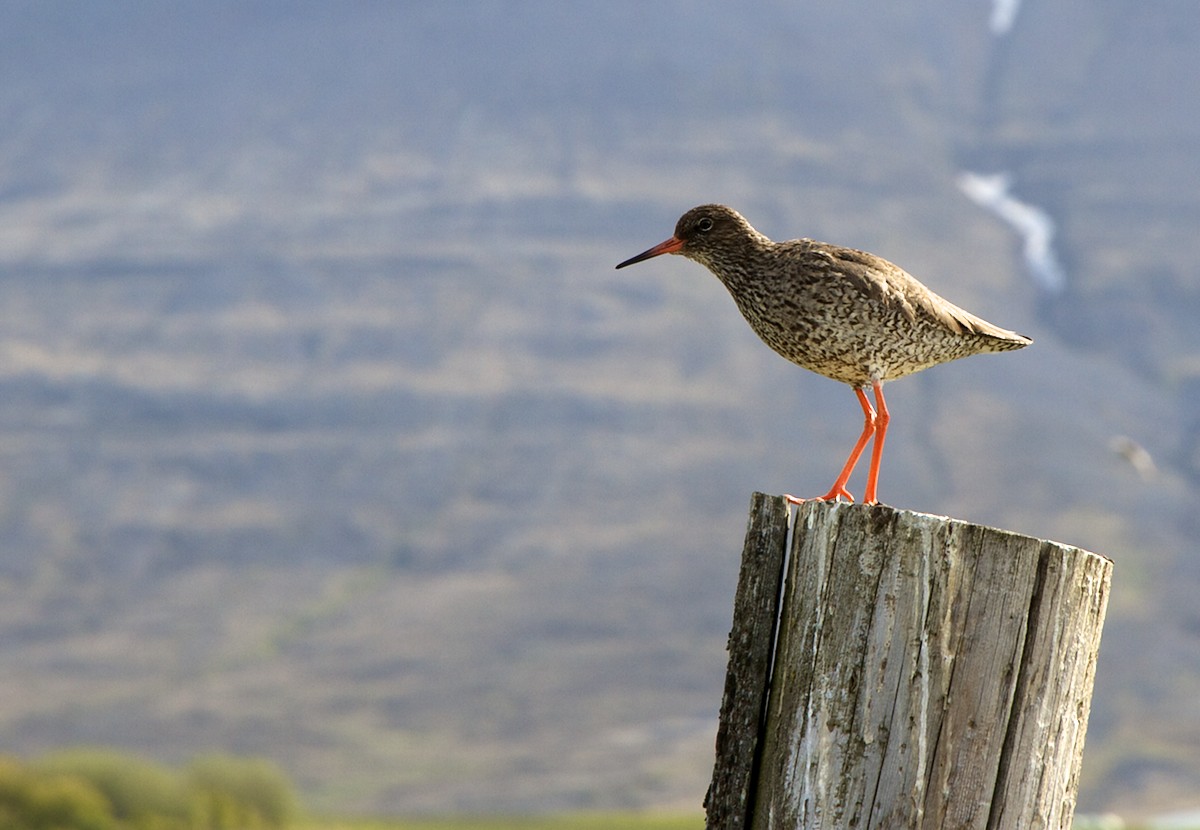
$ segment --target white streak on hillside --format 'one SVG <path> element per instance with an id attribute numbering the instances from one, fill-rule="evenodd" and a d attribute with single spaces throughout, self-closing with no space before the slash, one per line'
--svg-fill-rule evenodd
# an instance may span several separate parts
<path id="1" fill-rule="evenodd" d="M 995 36 L 999 37 L 1007 34 L 1013 26 L 1020 7 L 1021 0 L 992 0 L 992 12 L 989 22 L 990 29 Z"/>
<path id="2" fill-rule="evenodd" d="M 1062 293 L 1066 286 L 1066 274 L 1053 248 L 1053 240 L 1056 228 L 1053 219 L 1042 209 L 1021 201 L 1010 195 L 1011 176 L 1006 173 L 987 175 L 965 171 L 959 175 L 957 182 L 962 192 L 979 205 L 989 210 L 1013 228 L 1023 239 L 1023 256 L 1029 272 L 1040 288 L 1052 294 Z"/>

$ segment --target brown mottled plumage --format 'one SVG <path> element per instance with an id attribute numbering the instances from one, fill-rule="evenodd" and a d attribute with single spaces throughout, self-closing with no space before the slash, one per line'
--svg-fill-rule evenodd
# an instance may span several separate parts
<path id="1" fill-rule="evenodd" d="M 853 498 L 844 487 L 869 438 L 875 437 L 864 502 L 875 503 L 879 462 L 889 417 L 881 384 L 941 363 L 976 354 L 1014 350 L 1031 344 L 1030 338 L 1000 328 L 944 300 L 899 267 L 870 253 L 804 239 L 776 243 L 754 229 L 740 214 L 723 204 L 694 207 L 680 218 L 672 238 L 618 265 L 617 269 L 665 253 L 681 254 L 708 267 L 725 285 L 746 320 L 764 342 L 789 361 L 853 387 L 864 410 L 864 430 L 833 487 L 822 499 Z M 877 414 L 862 390 L 872 387 L 878 408 Z"/>

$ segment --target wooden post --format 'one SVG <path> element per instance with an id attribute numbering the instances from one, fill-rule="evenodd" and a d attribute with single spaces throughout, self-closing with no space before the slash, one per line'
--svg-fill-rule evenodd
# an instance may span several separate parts
<path id="1" fill-rule="evenodd" d="M 1068 828 L 1072 818 L 1100 635 L 1110 586 L 1111 562 L 1081 549 L 939 517 L 879 506 L 808 502 L 796 509 L 790 529 L 783 500 L 755 493 L 738 591 L 713 781 L 706 802 L 709 830 L 953 828 Z M 792 537 L 785 590 L 779 590 L 789 529 Z"/>

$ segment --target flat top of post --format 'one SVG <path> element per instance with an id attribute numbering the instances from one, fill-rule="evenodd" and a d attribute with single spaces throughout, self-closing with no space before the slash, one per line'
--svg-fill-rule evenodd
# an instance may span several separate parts
<path id="1" fill-rule="evenodd" d="M 907 527 L 928 531 L 949 527 L 972 528 L 991 534 L 1034 541 L 1041 545 L 1049 545 L 1066 550 L 1076 551 L 1087 556 L 1095 556 L 1111 563 L 1109 558 L 1080 547 L 1038 537 L 1034 537 L 1011 530 L 976 524 L 948 516 L 928 513 L 883 504 L 865 505 L 838 501 L 828 502 L 810 500 L 794 506 L 797 522 L 811 522 L 816 515 L 824 511 L 836 514 L 839 510 L 872 511 L 880 522 L 894 520 Z M 785 497 L 761 494 L 763 498 L 781 499 Z"/>

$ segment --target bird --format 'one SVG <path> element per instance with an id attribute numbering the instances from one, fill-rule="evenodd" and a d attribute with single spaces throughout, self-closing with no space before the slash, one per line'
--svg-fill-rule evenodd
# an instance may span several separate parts
<path id="1" fill-rule="evenodd" d="M 1157 469 L 1154 459 L 1145 447 L 1129 436 L 1121 435 L 1114 435 L 1109 442 L 1109 448 L 1131 465 L 1143 480 L 1151 480 L 1157 475 Z"/>
<path id="2" fill-rule="evenodd" d="M 670 238 L 616 265 L 619 269 L 665 254 L 681 255 L 707 267 L 723 284 L 753 331 L 775 352 L 801 367 L 852 387 L 862 409 L 865 425 L 829 492 L 813 500 L 787 495 L 787 502 L 855 500 L 846 485 L 869 441 L 874 441 L 862 503 L 877 504 L 879 471 L 890 415 L 883 393 L 883 384 L 936 365 L 976 354 L 1012 351 L 1032 344 L 1032 338 L 999 327 L 943 299 L 897 265 L 871 253 L 805 238 L 775 242 L 755 229 L 740 213 L 724 204 L 706 204 L 684 212 Z M 875 407 L 865 392 L 872 390 Z"/>

